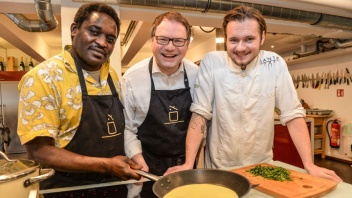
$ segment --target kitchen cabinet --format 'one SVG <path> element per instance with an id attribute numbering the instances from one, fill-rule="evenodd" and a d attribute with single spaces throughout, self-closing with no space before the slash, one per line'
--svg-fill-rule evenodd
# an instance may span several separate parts
<path id="1" fill-rule="evenodd" d="M 0 74 L 0 81 L 20 81 L 20 80 L 22 77 L 27 71 L 1 71 Z"/>
<path id="2" fill-rule="evenodd" d="M 302 161 L 296 148 L 290 136 L 287 126 L 283 126 L 280 122 L 275 122 L 274 128 L 274 132 L 273 153 L 273 159 L 287 163 L 301 168 L 304 168 Z M 310 137 L 312 143 L 312 137 L 313 125 L 315 125 L 311 122 L 315 122 L 311 119 L 306 119 L 306 121 Z M 314 157 L 312 154 L 312 158 Z M 312 149 L 313 151 L 313 146 Z"/>
<path id="3" fill-rule="evenodd" d="M 314 154 L 320 154 L 321 156 L 321 158 L 325 158 L 325 151 L 326 133 L 327 135 L 326 127 L 327 119 L 330 117 L 332 117 L 332 115 L 306 115 L 306 117 L 314 119 Z"/>

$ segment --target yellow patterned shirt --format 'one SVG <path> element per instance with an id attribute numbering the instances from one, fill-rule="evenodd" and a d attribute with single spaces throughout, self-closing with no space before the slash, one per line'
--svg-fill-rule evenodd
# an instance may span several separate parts
<path id="1" fill-rule="evenodd" d="M 23 145 L 38 136 L 48 136 L 54 138 L 57 147 L 63 148 L 71 141 L 79 125 L 82 111 L 82 100 L 81 89 L 73 58 L 68 50 L 72 46 L 66 46 L 62 53 L 49 59 L 38 65 L 26 74 L 21 80 L 18 86 L 19 92 L 18 133 Z M 100 83 L 93 79 L 87 72 L 83 70 L 83 74 L 85 79 L 88 92 L 89 95 L 112 95 L 107 80 L 109 72 L 119 94 L 120 88 L 117 75 L 114 69 L 110 65 L 108 61 L 102 65 L 100 72 Z"/>

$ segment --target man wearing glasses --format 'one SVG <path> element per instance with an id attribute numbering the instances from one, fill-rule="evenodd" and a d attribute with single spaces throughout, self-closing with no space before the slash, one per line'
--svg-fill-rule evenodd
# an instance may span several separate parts
<path id="1" fill-rule="evenodd" d="M 189 109 L 192 102 L 194 84 L 196 76 L 198 70 L 198 66 L 188 60 L 184 59 L 190 42 L 191 32 L 191 27 L 187 20 L 178 12 L 167 12 L 156 17 L 151 30 L 151 45 L 153 56 L 138 63 L 131 67 L 124 75 L 122 81 L 122 100 L 125 107 L 126 126 L 125 131 L 125 147 L 126 155 L 139 164 L 143 165 L 142 170 L 150 172 L 157 175 L 163 175 L 169 167 L 177 165 L 183 164 L 185 160 L 185 141 L 188 125 L 191 117 L 191 113 Z M 148 182 L 143 185 L 142 197 L 153 197 L 151 189 L 152 182 Z M 146 190 L 150 190 L 151 193 L 143 195 Z"/>

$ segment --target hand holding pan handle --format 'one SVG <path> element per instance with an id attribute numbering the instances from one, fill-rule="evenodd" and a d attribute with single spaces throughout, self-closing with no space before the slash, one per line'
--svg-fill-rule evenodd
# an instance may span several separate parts
<path id="1" fill-rule="evenodd" d="M 156 175 L 146 172 L 142 170 L 134 170 L 137 174 L 144 177 L 149 179 L 153 181 L 155 181 L 159 180 L 160 177 Z"/>

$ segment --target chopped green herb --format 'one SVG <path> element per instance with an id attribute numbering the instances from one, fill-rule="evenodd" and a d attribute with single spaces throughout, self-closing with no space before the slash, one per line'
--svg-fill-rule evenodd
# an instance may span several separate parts
<path id="1" fill-rule="evenodd" d="M 282 167 L 276 167 L 268 166 L 256 165 L 255 167 L 251 169 L 246 171 L 246 172 L 250 172 L 252 174 L 256 176 L 260 176 L 270 180 L 283 181 L 292 181 L 291 175 L 290 177 L 291 172 L 286 169 Z"/>

